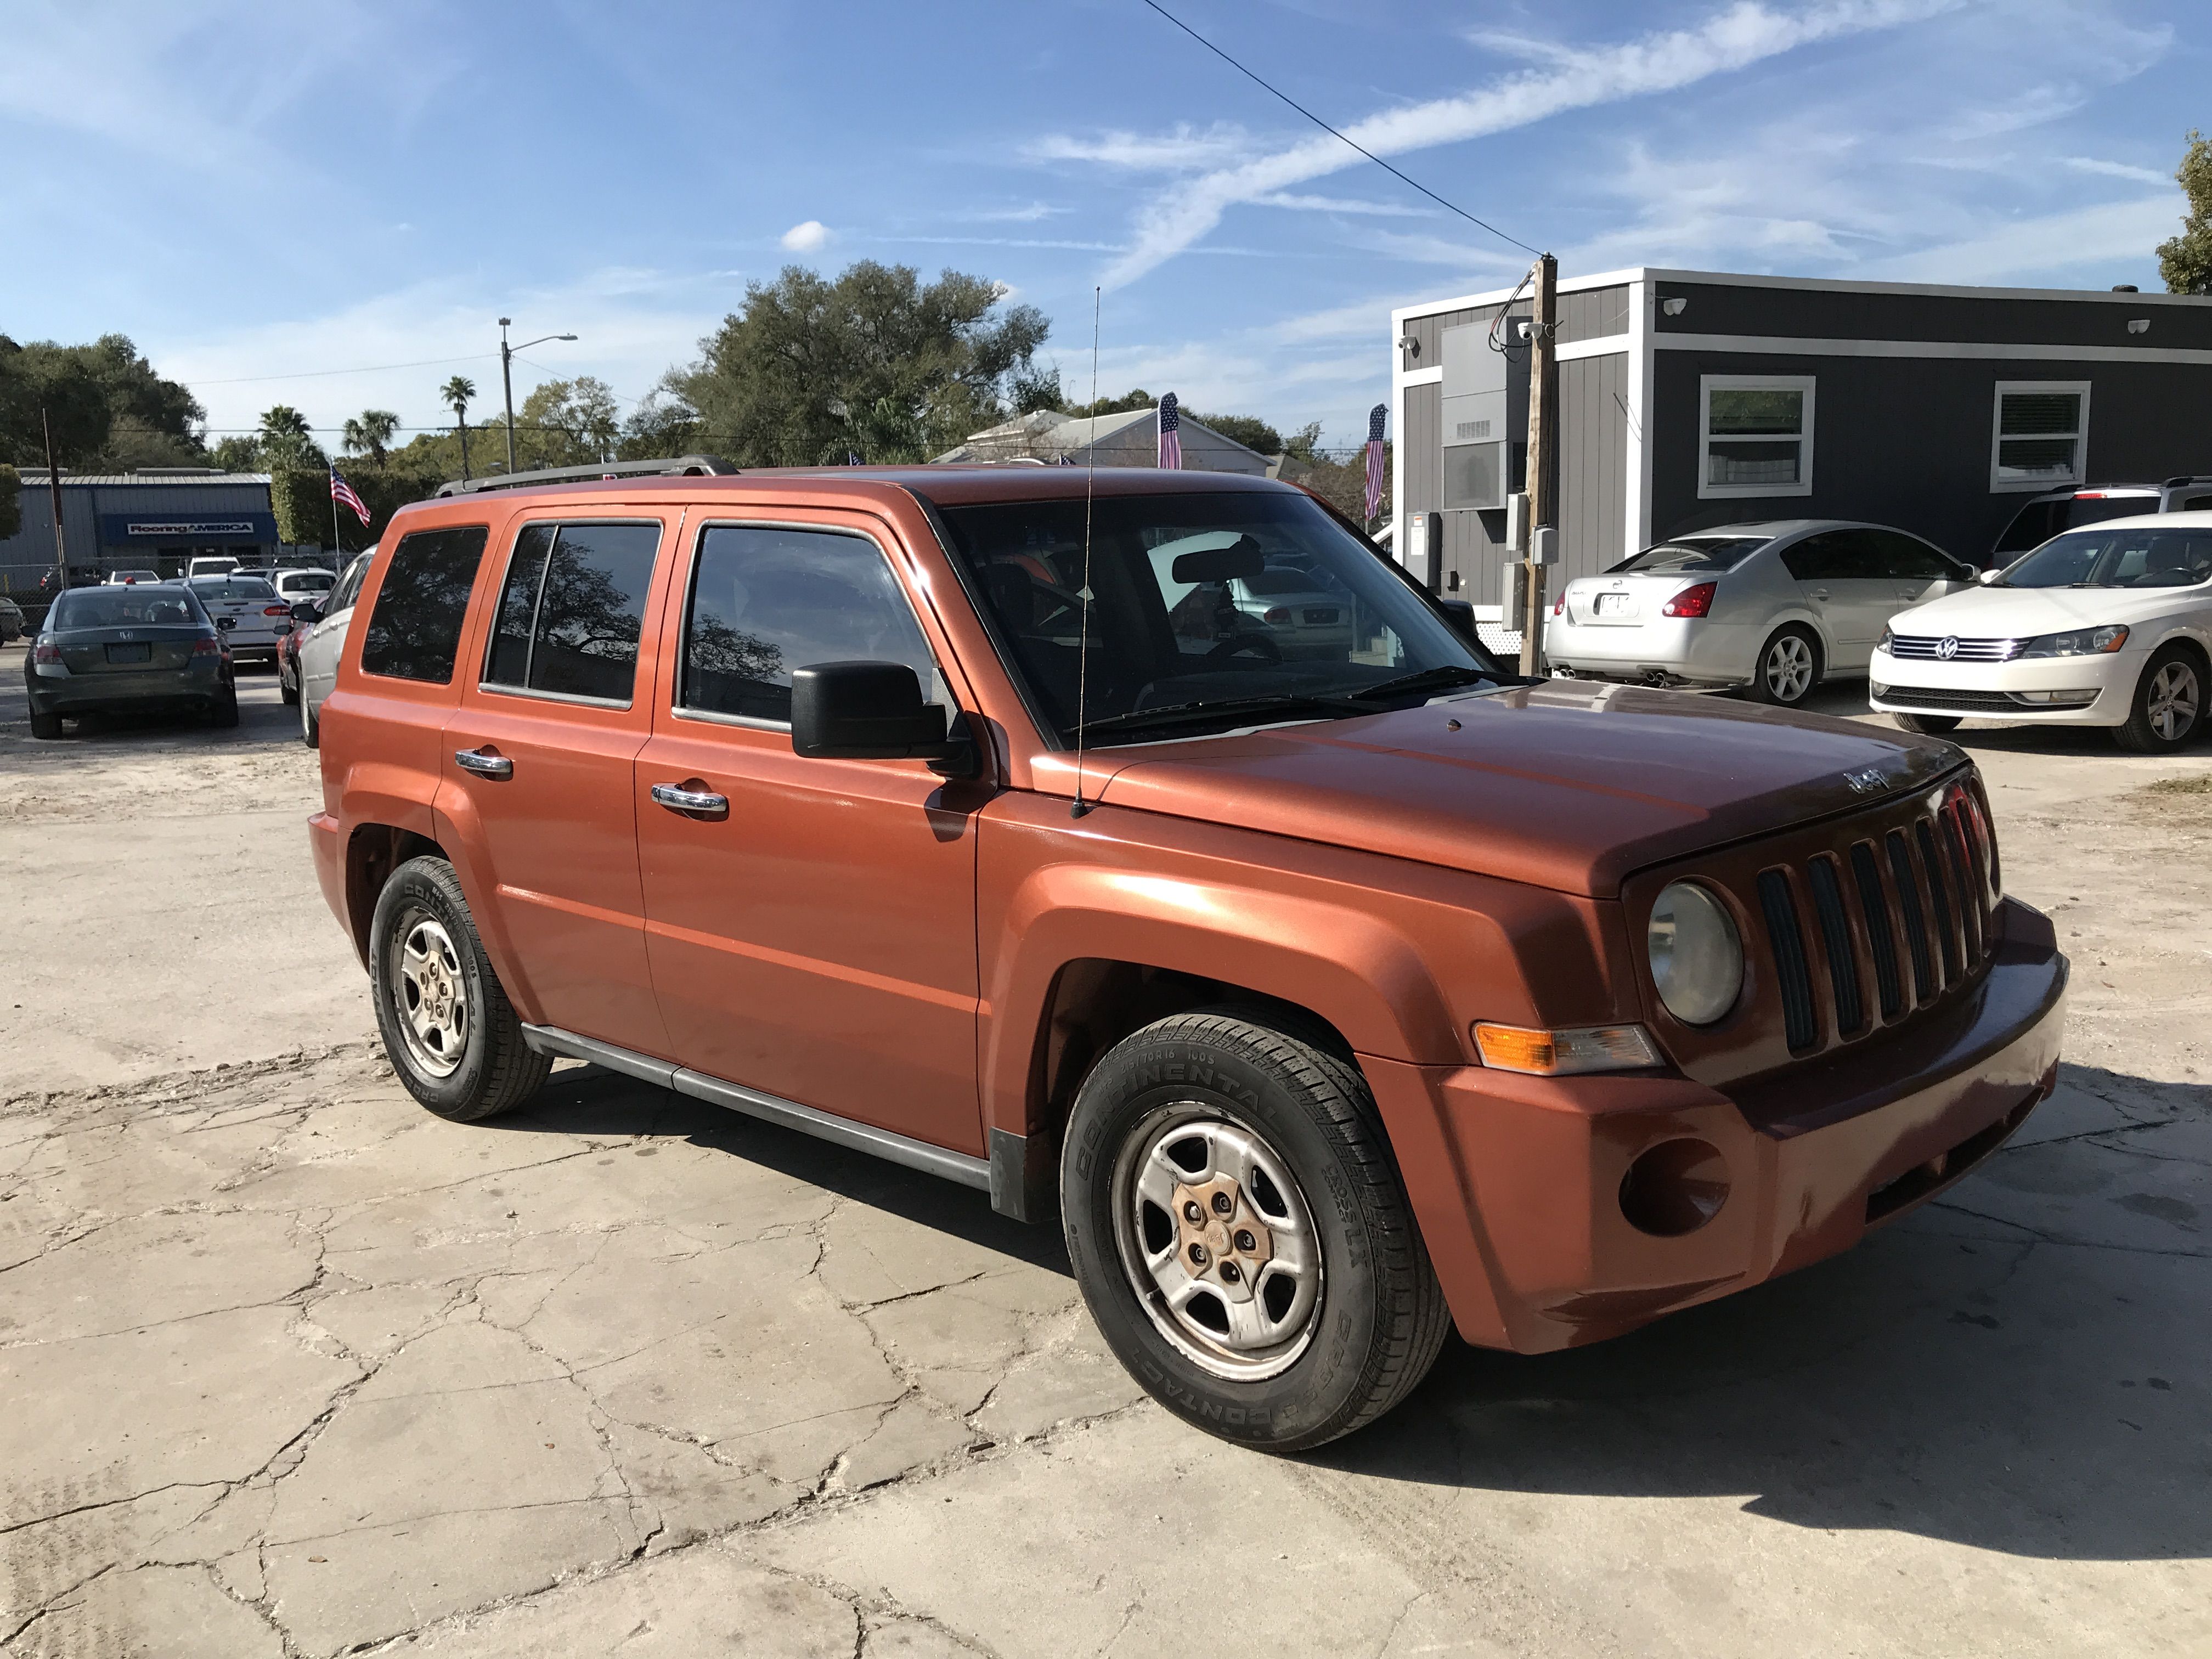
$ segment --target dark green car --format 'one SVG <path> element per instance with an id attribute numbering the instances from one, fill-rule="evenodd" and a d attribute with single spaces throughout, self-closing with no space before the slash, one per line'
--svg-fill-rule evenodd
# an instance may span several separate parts
<path id="1" fill-rule="evenodd" d="M 94 713 L 173 710 L 201 714 L 216 726 L 236 726 L 239 717 L 232 659 L 220 631 L 196 596 L 183 586 L 141 584 L 70 589 L 55 599 L 25 661 L 31 732 L 37 738 L 59 738 L 64 719 Z"/>

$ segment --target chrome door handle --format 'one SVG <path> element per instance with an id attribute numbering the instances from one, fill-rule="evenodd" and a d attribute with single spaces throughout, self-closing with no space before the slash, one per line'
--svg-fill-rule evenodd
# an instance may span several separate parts
<path id="1" fill-rule="evenodd" d="M 1825 601 L 1831 597 L 1830 592 L 1825 589 L 1815 589 L 1811 591 L 1813 598 Z"/>
<path id="2" fill-rule="evenodd" d="M 514 772 L 514 761 L 509 757 L 483 753 L 479 750 L 463 750 L 455 751 L 454 761 L 462 769 L 489 779 L 504 780 L 510 779 Z"/>
<path id="3" fill-rule="evenodd" d="M 657 804 L 674 811 L 711 815 L 717 817 L 726 817 L 728 811 L 727 797 L 719 793 L 689 790 L 676 785 L 665 783 L 650 786 L 650 797 Z"/>

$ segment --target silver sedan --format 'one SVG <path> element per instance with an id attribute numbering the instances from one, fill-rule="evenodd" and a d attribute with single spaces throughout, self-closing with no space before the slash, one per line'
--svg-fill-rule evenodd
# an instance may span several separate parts
<path id="1" fill-rule="evenodd" d="M 1824 678 L 1863 675 L 1891 616 L 1974 584 L 1972 568 L 1909 532 L 1876 525 L 1833 520 L 1787 520 L 1716 527 L 1675 537 L 1636 554 L 1601 575 L 1570 580 L 1556 599 L 1545 635 L 1545 654 L 1554 673 L 1673 686 L 1741 687 L 1759 701 L 1787 706 L 1801 703 Z"/>

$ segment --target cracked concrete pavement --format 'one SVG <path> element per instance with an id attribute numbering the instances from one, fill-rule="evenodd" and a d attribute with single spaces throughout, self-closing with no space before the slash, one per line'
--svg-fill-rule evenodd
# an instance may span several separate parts
<path id="1" fill-rule="evenodd" d="M 993 1217 L 978 1195 L 595 1070 L 568 1065 L 527 1110 L 488 1126 L 448 1126 L 415 1108 L 374 1049 L 362 975 L 302 873 L 314 774 L 264 683 L 252 682 L 240 734 L 131 727 L 36 748 L 0 723 L 0 879 L 25 902 L 0 1031 L 0 1655 L 33 1656 L 975 1655 L 1140 1654 L 1228 1627 L 1272 1651 L 1362 1654 L 2195 1654 L 2212 1648 L 2212 1431 L 2207 1431 L 2212 1297 L 2212 796 L 2149 800 L 2130 792 L 2209 761 L 2136 762 L 2087 738 L 1966 731 L 1992 784 L 2012 889 L 2053 910 L 2077 967 L 2062 1091 L 1983 1171 L 1845 1257 L 1598 1348 L 1531 1360 L 1452 1346 L 1425 1388 L 1368 1433 L 1297 1460 L 1245 1455 L 1187 1430 L 1143 1400 L 1091 1332 L 1054 1233 Z M 163 883 L 189 888 L 205 958 L 134 948 Z M 223 930 L 262 894 L 285 896 L 278 924 Z M 112 949 L 81 945 L 125 918 Z"/>

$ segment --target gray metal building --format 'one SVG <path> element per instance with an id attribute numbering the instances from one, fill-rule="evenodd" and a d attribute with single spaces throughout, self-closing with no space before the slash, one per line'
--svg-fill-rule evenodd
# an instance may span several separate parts
<path id="1" fill-rule="evenodd" d="M 2212 300 L 2159 294 L 1999 289 L 1843 282 L 1640 268 L 1559 282 L 1559 558 L 1565 576 L 1594 574 L 1665 535 L 1733 522 L 1790 517 L 1863 518 L 1914 531 L 1969 560 L 1982 562 L 2027 496 L 2068 483 L 2146 482 L 2212 471 Z M 1526 433 L 1480 434 L 1478 385 L 1446 380 L 1501 363 L 1488 344 L 1508 289 L 1410 305 L 1392 312 L 1395 493 L 1401 526 L 1418 513 L 1443 513 L 1438 586 L 1486 608 L 1498 605 L 1505 514 L 1482 498 L 1492 459 L 1519 486 Z M 1507 383 L 1528 373 L 1513 322 L 1528 313 L 1525 297 L 1497 330 Z M 1472 454 L 1475 441 L 1505 443 L 1493 458 Z"/>
<path id="2" fill-rule="evenodd" d="M 272 563 L 280 544 L 266 473 L 225 473 L 213 469 L 160 468 L 114 475 L 62 474 L 63 525 L 70 565 L 97 569 L 150 568 L 165 576 L 181 574 L 186 560 L 199 554 L 227 554 L 250 566 Z M 52 496 L 45 469 L 21 471 L 21 526 L 15 537 L 0 540 L 0 592 L 30 593 L 55 563 Z"/>

